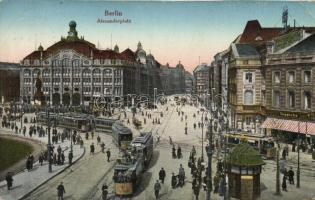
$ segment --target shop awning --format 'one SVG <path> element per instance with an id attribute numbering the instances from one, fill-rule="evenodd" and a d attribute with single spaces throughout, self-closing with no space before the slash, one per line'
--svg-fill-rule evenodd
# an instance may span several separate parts
<path id="1" fill-rule="evenodd" d="M 290 120 L 274 118 L 270 118 L 268 117 L 263 123 L 261 127 L 264 128 L 281 130 L 291 132 L 301 133 L 309 135 L 314 135 L 315 137 L 315 123 L 311 122 L 300 121 L 294 120 Z"/>

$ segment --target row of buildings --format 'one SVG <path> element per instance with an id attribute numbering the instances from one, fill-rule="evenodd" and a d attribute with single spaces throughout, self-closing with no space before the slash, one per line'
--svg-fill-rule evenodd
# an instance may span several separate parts
<path id="1" fill-rule="evenodd" d="M 243 131 L 262 134 L 270 131 L 295 132 L 315 135 L 315 125 L 313 122 L 315 118 L 315 90 L 313 86 L 315 85 L 315 27 L 288 27 L 284 18 L 284 27 L 270 28 L 272 27 L 262 27 L 258 20 L 248 21 L 242 33 L 223 51 L 218 53 L 214 56 L 214 60 L 210 65 L 204 64 L 197 66 L 194 72 L 196 84 L 196 93 L 201 97 L 206 96 L 215 100 L 224 110 L 225 106 L 224 103 L 228 101 L 230 118 L 230 125 L 239 131 Z"/>
<path id="2" fill-rule="evenodd" d="M 104 98 L 107 103 L 113 101 L 117 98 L 128 98 L 128 96 L 135 94 L 140 94 L 147 95 L 152 97 L 154 93 L 159 94 L 164 94 L 185 93 L 186 88 L 185 71 L 184 66 L 179 62 L 176 67 L 170 67 L 168 64 L 164 66 L 157 61 L 151 53 L 147 54 L 140 41 L 135 52 L 128 48 L 121 52 L 116 44 L 114 49 L 103 50 L 98 48 L 93 44 L 85 40 L 84 37 L 78 37 L 78 33 L 76 29 L 76 22 L 72 21 L 69 24 L 69 29 L 67 37 L 61 37 L 61 40 L 45 49 L 41 46 L 35 51 L 26 56 L 20 63 L 20 95 L 24 102 L 31 103 L 34 99 L 34 95 L 36 91 L 35 83 L 38 76 L 42 81 L 42 89 L 47 103 L 51 103 L 54 105 L 88 105 L 95 100 L 100 97 Z M 188 88 L 194 88 L 191 84 Z"/>

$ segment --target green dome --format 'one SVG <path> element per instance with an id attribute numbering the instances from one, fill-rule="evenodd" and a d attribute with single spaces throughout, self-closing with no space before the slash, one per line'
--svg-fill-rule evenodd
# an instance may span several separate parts
<path id="1" fill-rule="evenodd" d="M 257 150 L 256 150 L 251 146 L 247 143 L 243 143 L 238 145 L 237 145 L 229 155 L 227 156 L 226 161 L 229 164 L 239 166 L 256 166 L 265 164 L 263 161 L 261 156 Z"/>
<path id="2" fill-rule="evenodd" d="M 70 20 L 69 26 L 75 28 L 76 26 L 76 22 L 72 20 L 71 22 Z"/>

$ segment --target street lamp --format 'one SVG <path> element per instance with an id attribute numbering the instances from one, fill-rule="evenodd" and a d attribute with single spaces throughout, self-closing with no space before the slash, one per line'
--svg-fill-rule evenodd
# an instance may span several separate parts
<path id="1" fill-rule="evenodd" d="M 211 199 L 212 181 L 212 153 L 213 155 L 212 148 L 212 133 L 213 135 L 212 128 L 212 117 L 210 117 L 210 122 L 208 127 L 209 135 L 208 134 L 209 145 L 207 150 L 208 162 L 207 179 L 207 188 L 206 199 L 209 200 Z"/>
<path id="2" fill-rule="evenodd" d="M 51 145 L 50 130 L 51 129 L 50 125 L 51 127 L 50 122 L 50 112 L 49 107 L 46 107 L 46 115 L 47 119 L 48 133 L 48 143 L 47 147 L 48 151 L 48 170 L 50 174 L 52 171 L 52 164 L 51 155 L 52 157 L 51 152 Z"/>
<path id="3" fill-rule="evenodd" d="M 204 113 L 208 113 L 206 114 L 210 113 L 208 111 L 204 109 L 202 112 L 202 122 L 201 126 L 202 130 L 202 150 L 201 159 L 203 162 L 204 156 L 203 157 L 204 153 L 204 144 L 203 143 L 204 139 L 203 134 L 204 136 L 203 132 L 204 122 Z"/>
<path id="4" fill-rule="evenodd" d="M 299 188 L 300 188 L 300 122 L 298 122 L 298 148 L 297 146 L 298 154 L 298 160 L 297 175 L 297 183 L 296 187 Z"/>

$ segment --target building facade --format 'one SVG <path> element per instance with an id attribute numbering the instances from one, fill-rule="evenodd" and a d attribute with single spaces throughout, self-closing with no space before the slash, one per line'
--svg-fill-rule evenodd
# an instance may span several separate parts
<path id="1" fill-rule="evenodd" d="M 315 80 L 314 72 L 315 68 L 315 34 L 308 33 L 304 30 L 296 30 L 275 38 L 268 43 L 266 61 L 264 66 L 266 75 L 265 79 L 266 85 L 266 111 L 268 116 L 263 125 L 263 127 L 268 129 L 268 133 L 276 130 L 286 132 L 297 132 L 307 134 L 315 135 L 315 124 L 313 122 L 315 118 L 315 88 L 314 90 Z"/>
<path id="2" fill-rule="evenodd" d="M 195 90 L 194 85 L 195 85 L 194 76 L 190 73 L 187 71 L 185 73 L 185 90 L 186 94 L 194 94 L 194 88 Z"/>
<path id="3" fill-rule="evenodd" d="M 205 63 L 203 63 L 199 65 L 194 69 L 193 73 L 195 81 L 195 92 L 202 100 L 202 98 L 206 98 L 206 95 L 208 95 L 210 91 L 209 84 L 209 73 L 210 67 Z"/>
<path id="4" fill-rule="evenodd" d="M 159 81 L 158 73 L 159 65 L 152 55 L 146 55 L 140 42 L 136 52 L 134 52 L 128 48 L 120 53 L 117 44 L 113 50 L 109 49 L 103 50 L 96 48 L 95 45 L 87 41 L 82 37 L 79 38 L 76 29 L 76 23 L 72 20 L 69 25 L 68 37 L 62 37 L 60 41 L 45 49 L 41 45 L 38 49 L 27 56 L 21 61 L 20 82 L 20 94 L 26 103 L 34 100 L 35 86 L 35 81 L 37 76 L 41 77 L 43 85 L 42 89 L 46 98 L 46 102 L 55 105 L 88 105 L 96 99 L 103 96 L 107 103 L 116 100 L 121 97 L 125 98 L 129 94 L 153 93 L 153 88 L 161 87 Z"/>
<path id="5" fill-rule="evenodd" d="M 0 62 L 0 103 L 2 103 L 14 101 L 20 101 L 20 72 L 19 64 L 15 63 L 12 63 Z"/>
<path id="6" fill-rule="evenodd" d="M 167 95 L 176 94 L 184 94 L 185 92 L 186 85 L 185 82 L 185 70 L 183 65 L 179 62 L 176 66 L 177 67 L 172 67 L 167 63 L 166 65 L 162 66 L 161 67 L 160 73 L 160 77 L 162 88 L 162 92 Z"/>
<path id="7" fill-rule="evenodd" d="M 231 46 L 232 51 L 230 61 L 228 75 L 229 73 L 229 96 L 230 104 L 232 107 L 233 116 L 232 121 L 236 129 L 248 132 L 255 133 L 260 129 L 261 121 L 261 115 L 263 115 L 263 108 L 261 104 L 262 79 L 261 68 L 262 64 L 260 59 L 260 55 L 255 46 L 248 44 L 233 43 Z"/>

